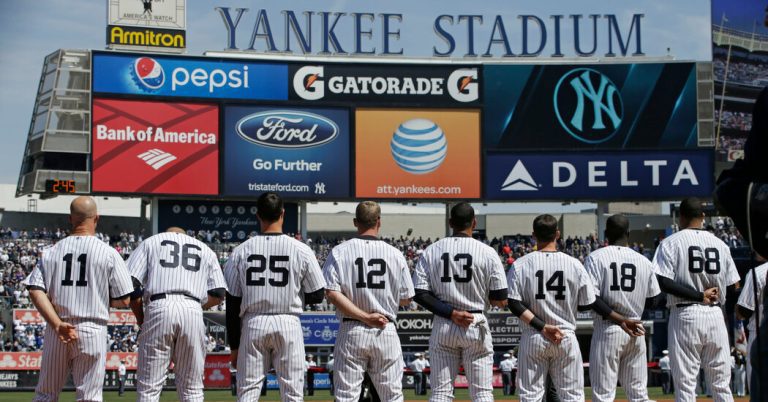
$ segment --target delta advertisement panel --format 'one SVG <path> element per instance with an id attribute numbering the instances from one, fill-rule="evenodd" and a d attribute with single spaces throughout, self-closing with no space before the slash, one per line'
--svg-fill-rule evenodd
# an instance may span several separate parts
<path id="1" fill-rule="evenodd" d="M 357 105 L 373 105 L 378 104 L 391 105 L 391 103 L 434 106 L 477 106 L 480 102 L 480 66 L 436 65 L 412 64 L 408 65 L 378 64 L 355 64 L 351 66 L 342 64 L 327 64 L 323 65 L 291 65 L 289 70 L 291 78 L 290 99 L 296 100 L 353 102 Z"/>
<path id="2" fill-rule="evenodd" d="M 408 199 L 412 198 L 433 199 L 458 199 L 479 198 L 481 182 L 480 167 L 480 111 L 475 109 L 442 110 L 438 109 L 361 109 L 356 110 L 355 121 L 356 197 Z"/>
<path id="3" fill-rule="evenodd" d="M 713 150 L 648 151 L 633 151 L 625 150 L 620 152 L 597 151 L 583 152 L 555 152 L 517 153 L 489 152 L 486 156 L 486 198 L 494 200 L 540 200 L 555 199 L 559 200 L 670 199 L 691 196 L 709 197 L 713 188 L 714 160 Z"/>
<path id="4" fill-rule="evenodd" d="M 165 56 L 104 53 L 93 52 L 93 92 L 98 93 L 168 96 L 202 98 L 266 100 L 286 100 L 288 96 L 288 65 L 271 63 L 256 63 L 239 60 Z"/>
<path id="5" fill-rule="evenodd" d="M 348 198 L 350 194 L 350 152 L 349 113 L 346 109 L 277 107 L 229 106 L 224 108 L 225 156 L 223 161 L 224 177 L 223 191 L 225 195 L 256 196 L 266 191 L 274 191 L 288 198 L 318 199 L 329 198 Z"/>
<path id="6" fill-rule="evenodd" d="M 200 195 L 218 195 L 219 188 L 218 171 L 219 141 L 218 106 L 214 104 L 194 103 L 170 103 L 149 101 L 97 99 L 93 100 L 92 149 L 92 192 L 97 193 L 177 194 Z"/>
<path id="7" fill-rule="evenodd" d="M 260 232 L 260 226 L 256 214 L 257 210 L 255 201 L 226 201 L 204 200 L 158 200 L 158 227 L 161 231 L 174 226 L 184 228 L 193 236 L 202 232 L 206 242 L 222 241 L 227 242 L 241 242 Z M 294 203 L 284 203 L 285 212 L 283 229 L 287 233 L 298 233 L 298 205 Z"/>
<path id="8" fill-rule="evenodd" d="M 674 57 L 679 60 L 711 61 L 710 38 L 711 8 L 708 0 L 682 0 L 662 2 L 655 0 L 637 0 L 630 3 L 599 0 L 585 0 L 566 2 L 523 0 L 514 2 L 512 8 L 508 0 L 489 0 L 469 2 L 428 2 L 408 0 L 318 0 L 310 3 L 304 0 L 286 0 L 255 3 L 235 0 L 218 2 L 207 22 L 220 32 L 217 49 L 253 53 L 331 56 L 380 56 L 414 58 L 439 58 L 461 60 L 486 60 L 518 58 L 535 59 L 554 59 L 587 57 L 605 59 Z"/>
<path id="9" fill-rule="evenodd" d="M 649 63 L 644 64 L 558 65 L 487 65 L 484 70 L 484 146 L 488 149 L 593 149 L 653 148 L 674 149 L 697 147 L 697 111 L 695 63 Z"/>

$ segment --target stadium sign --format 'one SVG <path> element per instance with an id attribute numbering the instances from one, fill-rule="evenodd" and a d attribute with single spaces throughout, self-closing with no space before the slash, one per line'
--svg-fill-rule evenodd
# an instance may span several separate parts
<path id="1" fill-rule="evenodd" d="M 170 194 L 218 195 L 219 110 L 217 105 L 130 100 L 117 100 L 96 98 L 93 102 L 92 173 L 92 192 L 99 193 Z"/>
<path id="2" fill-rule="evenodd" d="M 487 65 L 483 67 L 484 125 L 484 148 L 493 150 L 548 149 L 672 149 L 693 148 L 697 146 L 697 124 L 696 71 L 694 63 L 641 63 L 637 64 L 551 65 Z"/>
<path id="3" fill-rule="evenodd" d="M 108 0 L 108 7 L 107 45 L 112 48 L 119 49 L 148 50 L 172 52 L 182 52 L 186 47 L 186 0 L 150 0 L 146 1 L 126 0 Z"/>
<path id="4" fill-rule="evenodd" d="M 345 109 L 237 106 L 229 106 L 224 109 L 224 124 L 225 134 L 223 166 L 223 194 L 230 196 L 245 196 L 256 195 L 264 191 L 275 191 L 287 198 L 302 199 L 342 199 L 350 197 L 350 143 L 349 112 Z"/>
<path id="5" fill-rule="evenodd" d="M 93 91 L 99 93 L 185 97 L 227 99 L 241 99 L 288 100 L 287 87 L 288 66 L 279 64 L 200 58 L 157 56 L 151 57 L 127 54 L 110 54 L 93 52 Z"/>
<path id="6" fill-rule="evenodd" d="M 710 196 L 713 186 L 713 152 L 709 150 L 665 151 L 625 151 L 619 152 L 609 152 L 513 153 L 490 152 L 486 158 L 486 198 L 497 200 L 580 200 L 623 199 L 668 199 L 689 196 Z"/>
<path id="7" fill-rule="evenodd" d="M 352 101 L 358 103 L 372 104 L 383 103 L 437 104 L 478 105 L 480 100 L 479 68 L 439 65 L 354 65 L 329 64 L 319 65 L 290 66 L 291 81 L 290 98 L 298 100 Z"/>
<path id="8" fill-rule="evenodd" d="M 328 56 L 391 56 L 395 57 L 472 59 L 594 57 L 622 58 L 627 57 L 665 57 L 671 54 L 680 60 L 711 61 L 709 48 L 711 11 L 707 0 L 684 0 L 660 4 L 652 0 L 635 1 L 630 4 L 588 0 L 576 2 L 543 2 L 530 0 L 516 3 L 513 12 L 499 12 L 511 9 L 505 0 L 489 0 L 481 2 L 452 2 L 431 6 L 407 0 L 396 0 L 383 3 L 372 0 L 317 1 L 309 8 L 302 0 L 285 0 L 264 5 L 260 8 L 234 7 L 226 3 L 214 8 L 219 16 L 217 24 L 227 32 L 221 48 L 230 51 Z M 692 23 L 681 24 L 678 16 L 683 16 Z"/>

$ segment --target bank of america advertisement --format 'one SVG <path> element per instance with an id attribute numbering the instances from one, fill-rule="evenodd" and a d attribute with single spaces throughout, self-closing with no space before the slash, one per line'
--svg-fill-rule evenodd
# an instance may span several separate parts
<path id="1" fill-rule="evenodd" d="M 550 65 L 489 65 L 484 67 L 484 148 L 489 149 L 621 149 L 625 148 L 668 149 L 696 148 L 698 137 L 695 63 L 643 63 L 639 64 Z"/>
<path id="2" fill-rule="evenodd" d="M 92 125 L 92 192 L 97 193 L 178 194 L 201 195 L 217 195 L 219 190 L 218 171 L 219 147 L 219 108 L 216 104 L 196 103 L 178 103 L 147 101 L 104 99 L 97 98 L 93 100 Z"/>
<path id="3" fill-rule="evenodd" d="M 486 198 L 496 200 L 643 200 L 676 199 L 689 196 L 709 197 L 713 191 L 714 161 L 714 151 L 703 149 L 697 150 L 663 151 L 640 151 L 532 152 L 489 152 L 486 156 L 485 167 Z"/>
<path id="4" fill-rule="evenodd" d="M 229 196 L 254 196 L 267 191 L 274 191 L 287 198 L 320 199 L 337 199 L 350 197 L 350 150 L 349 113 L 346 109 L 328 108 L 308 108 L 256 106 L 229 106 L 224 108 L 224 123 L 225 137 L 223 167 L 223 194 Z"/>
<path id="5" fill-rule="evenodd" d="M 172 56 L 105 53 L 93 52 L 93 92 L 119 94 L 150 96 L 165 96 L 225 99 L 288 100 L 288 65 L 273 63 L 255 63 L 241 60 Z"/>

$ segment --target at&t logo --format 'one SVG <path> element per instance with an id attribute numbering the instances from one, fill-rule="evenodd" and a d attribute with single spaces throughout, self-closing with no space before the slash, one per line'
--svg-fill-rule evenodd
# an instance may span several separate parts
<path id="1" fill-rule="evenodd" d="M 605 75 L 593 69 L 585 68 L 578 68 L 570 71 L 561 77 L 556 86 L 553 98 L 555 112 L 560 125 L 572 136 L 583 143 L 598 144 L 607 141 L 617 133 L 624 117 L 624 110 L 620 92 L 615 84 Z"/>

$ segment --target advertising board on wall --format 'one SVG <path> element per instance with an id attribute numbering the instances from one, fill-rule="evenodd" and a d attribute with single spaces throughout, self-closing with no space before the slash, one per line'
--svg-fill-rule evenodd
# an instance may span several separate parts
<path id="1" fill-rule="evenodd" d="M 274 191 L 287 198 L 332 199 L 348 198 L 350 194 L 350 144 L 349 113 L 346 109 L 328 108 L 311 108 L 252 106 L 227 106 L 224 110 L 224 123 L 225 137 L 223 167 L 223 194 L 231 196 L 254 196 L 266 191 Z"/>
<path id="2" fill-rule="evenodd" d="M 697 147 L 697 96 L 695 63 L 643 63 L 639 64 L 554 65 L 487 65 L 484 69 L 484 79 L 483 142 L 486 149 L 620 149 L 625 148 L 672 149 Z"/>
<path id="3" fill-rule="evenodd" d="M 429 3 L 407 0 L 392 0 L 383 3 L 375 0 L 321 0 L 310 3 L 300 0 L 251 3 L 221 2 L 212 8 L 219 14 L 208 21 L 221 31 L 221 42 L 217 49 L 262 53 L 329 56 L 380 56 L 410 58 L 438 58 L 462 60 L 496 59 L 521 57 L 534 59 L 587 57 L 617 59 L 626 57 L 653 58 L 672 56 L 679 60 L 710 61 L 709 47 L 711 11 L 707 0 L 682 0 L 661 3 L 653 0 L 638 0 L 631 3 L 596 0 L 583 0 L 576 2 L 516 1 L 513 8 L 506 0 L 485 0 L 481 2 L 451 2 Z"/>
<path id="4" fill-rule="evenodd" d="M 480 104 L 480 66 L 440 65 L 416 64 L 407 65 L 399 64 L 341 64 L 307 65 L 290 65 L 290 99 L 295 100 L 352 102 L 357 105 L 396 104 L 422 104 L 432 107 L 446 105 L 474 106 Z"/>
<path id="5" fill-rule="evenodd" d="M 632 151 L 626 150 L 619 152 L 600 151 L 582 152 L 488 152 L 485 167 L 486 198 L 494 200 L 605 200 L 626 199 L 630 200 L 669 199 L 691 196 L 710 196 L 713 188 L 713 150 L 658 151 Z"/>
<path id="6" fill-rule="evenodd" d="M 160 199 L 158 203 L 158 229 L 162 231 L 169 227 L 176 226 L 195 233 L 202 231 L 213 238 L 204 240 L 210 242 L 215 241 L 215 237 L 222 241 L 242 241 L 260 232 L 260 227 L 256 214 L 257 210 L 255 201 L 227 201 L 205 200 L 174 200 Z M 284 203 L 285 212 L 283 229 L 285 233 L 298 233 L 298 205 L 294 203 Z"/>
<path id="7" fill-rule="evenodd" d="M 93 92 L 147 96 L 165 96 L 199 98 L 264 100 L 288 100 L 288 65 L 273 63 L 254 63 L 249 61 L 194 57 L 142 55 L 93 52 Z"/>
<path id="8" fill-rule="evenodd" d="M 355 118 L 356 129 L 355 136 L 356 196 L 360 198 L 435 199 L 468 199 L 480 197 L 480 111 L 475 109 L 375 109 L 357 108 Z"/>
<path id="9" fill-rule="evenodd" d="M 101 99 L 93 100 L 92 149 L 92 192 L 97 193 L 173 194 L 218 195 L 219 116 L 218 106 L 214 104 L 176 103 L 148 101 Z"/>
<path id="10" fill-rule="evenodd" d="M 108 8 L 107 45 L 119 49 L 135 49 L 165 51 L 182 51 L 186 46 L 186 0 L 139 1 L 135 0 L 108 0 Z"/>

